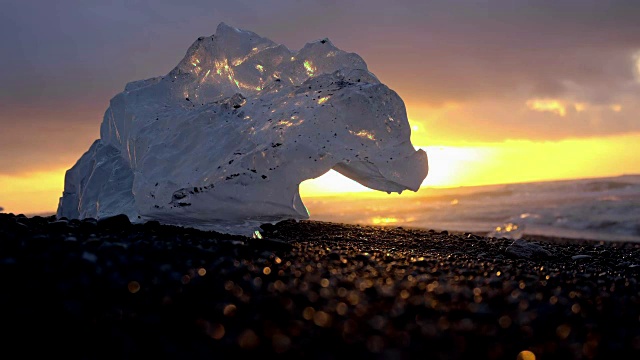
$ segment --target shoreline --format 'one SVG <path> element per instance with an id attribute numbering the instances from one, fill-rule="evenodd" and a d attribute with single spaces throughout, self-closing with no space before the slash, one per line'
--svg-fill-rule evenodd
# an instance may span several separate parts
<path id="1" fill-rule="evenodd" d="M 397 227 L 366 226 L 304 220 L 262 225 L 262 240 L 153 223 L 131 224 L 120 216 L 97 222 L 0 214 L 0 280 L 8 291 L 0 299 L 7 352 L 13 348 L 27 355 L 56 354 L 69 358 L 96 359 L 130 358 L 142 356 L 164 359 L 234 358 L 240 355 L 275 356 L 282 358 L 337 359 L 357 356 L 373 359 L 413 359 L 436 358 L 514 359 L 523 351 L 530 351 L 539 359 L 597 359 L 640 356 L 640 244 L 525 236 L 522 240 L 487 238 L 481 235 Z"/>
<path id="2" fill-rule="evenodd" d="M 559 229 L 552 227 L 546 229 L 540 230 L 534 227 L 533 232 L 529 226 L 523 234 L 521 238 L 528 239 L 533 239 L 539 241 L 545 241 L 545 239 L 551 241 L 558 240 L 564 243 L 568 242 L 577 241 L 609 242 L 616 243 L 640 243 L 640 237 L 636 236 L 616 234 L 592 232 L 581 231 L 566 229 Z M 487 237 L 491 232 L 490 230 L 480 230 L 472 226 L 466 229 L 459 229 L 455 226 L 449 228 L 440 226 L 436 227 L 422 226 L 418 226 L 402 223 L 395 224 L 395 223 L 382 224 L 346 223 L 337 222 L 330 218 L 325 220 L 322 216 L 317 218 L 311 218 L 303 221 L 351 226 L 356 226 L 390 228 L 402 228 L 423 231 L 433 230 L 439 232 L 445 231 L 452 234 L 462 235 L 471 234 L 483 237 Z M 56 214 L 49 212 L 44 213 L 30 214 L 25 214 L 3 213 L 12 216 L 26 216 L 27 218 L 40 217 L 50 219 L 55 218 Z M 564 235 L 558 235 L 553 233 L 554 229 L 556 231 L 560 230 Z M 199 229 L 203 231 L 217 231 L 215 230 Z M 566 236 L 571 233 L 575 234 L 572 236 Z M 186 228 L 191 228 L 188 226 L 182 226 Z"/>

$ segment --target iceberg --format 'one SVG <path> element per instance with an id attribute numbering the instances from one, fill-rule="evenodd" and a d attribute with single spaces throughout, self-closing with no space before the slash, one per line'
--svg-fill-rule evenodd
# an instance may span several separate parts
<path id="1" fill-rule="evenodd" d="M 125 213 L 133 223 L 155 220 L 165 223 L 233 232 L 246 232 L 246 224 L 308 219 L 309 214 L 300 197 L 299 185 L 302 181 L 318 177 L 332 169 L 370 188 L 387 192 L 417 191 L 428 172 L 427 153 L 412 146 L 404 101 L 397 94 L 379 81 L 359 55 L 338 49 L 327 38 L 308 43 L 298 52 L 256 34 L 220 23 L 212 36 L 198 38 L 175 68 L 164 76 L 128 83 L 123 91 L 112 98 L 100 128 L 100 136 L 65 175 L 64 190 L 57 209 L 57 218 L 104 218 Z"/>

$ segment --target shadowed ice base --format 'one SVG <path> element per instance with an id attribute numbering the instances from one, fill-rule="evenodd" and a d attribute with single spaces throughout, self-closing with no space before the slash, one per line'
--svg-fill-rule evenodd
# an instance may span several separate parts
<path id="1" fill-rule="evenodd" d="M 260 236 L 261 229 L 260 226 L 267 223 L 274 224 L 283 219 L 279 217 L 265 217 L 240 220 L 222 220 L 202 221 L 198 220 L 191 221 L 185 220 L 177 221 L 173 221 L 169 218 L 153 219 L 161 222 L 161 224 L 178 226 L 186 228 L 191 228 L 204 231 L 213 231 L 224 234 L 237 235 L 252 237 Z"/>

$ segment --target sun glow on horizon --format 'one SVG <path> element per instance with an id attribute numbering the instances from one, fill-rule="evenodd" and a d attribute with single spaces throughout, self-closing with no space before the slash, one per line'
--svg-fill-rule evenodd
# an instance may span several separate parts
<path id="1" fill-rule="evenodd" d="M 465 143 L 416 147 L 426 151 L 429 159 L 429 173 L 422 184 L 422 188 L 450 188 L 554 180 L 603 177 L 640 173 L 640 152 L 636 150 L 640 141 L 640 132 L 616 136 L 541 142 L 514 140 L 496 143 Z M 7 212 L 30 214 L 55 212 L 64 186 L 65 169 L 50 171 L 35 172 L 13 175 L 0 175 L 0 206 Z M 331 170 L 318 178 L 307 180 L 300 184 L 300 193 L 303 198 L 339 195 L 340 199 L 346 200 L 352 197 L 367 196 L 388 196 L 386 193 L 370 189 Z M 413 191 L 404 191 L 401 196 L 412 197 Z M 381 224 L 393 221 L 380 219 Z M 422 135 L 418 132 L 411 135 Z M 412 140 L 414 144 L 420 142 Z"/>
<path id="2" fill-rule="evenodd" d="M 50 213 L 55 212 L 57 208 L 59 198 L 62 194 L 66 169 L 48 171 L 32 172 L 16 175 L 0 175 L 0 206 L 4 208 L 3 212 L 12 212 L 16 214 L 27 214 Z"/>
<path id="3" fill-rule="evenodd" d="M 627 173 L 640 173 L 640 153 L 628 150 L 639 147 L 640 133 L 606 137 L 562 140 L 554 142 L 537 142 L 525 140 L 513 140 L 497 143 L 485 143 L 418 147 L 426 151 L 429 159 L 429 172 L 421 187 L 446 188 L 569 179 L 615 176 Z M 320 177 L 303 182 L 300 187 L 301 197 L 309 197 L 349 193 L 354 196 L 361 194 L 377 192 L 343 176 L 333 170 Z"/>

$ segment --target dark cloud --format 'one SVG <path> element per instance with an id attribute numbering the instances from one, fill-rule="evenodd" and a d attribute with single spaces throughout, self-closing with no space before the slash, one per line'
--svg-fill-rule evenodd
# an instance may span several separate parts
<path id="1" fill-rule="evenodd" d="M 199 36 L 212 34 L 219 22 L 253 31 L 294 49 L 319 38 L 328 37 L 340 48 L 360 54 L 379 78 L 402 96 L 408 105 L 438 107 L 446 103 L 460 103 L 484 118 L 454 117 L 447 126 L 464 129 L 484 123 L 491 128 L 528 128 L 539 137 L 586 136 L 637 130 L 637 126 L 626 109 L 599 121 L 585 120 L 587 113 L 563 117 L 567 129 L 559 132 L 545 120 L 549 113 L 526 113 L 517 119 L 502 112 L 484 115 L 485 104 L 492 101 L 506 109 L 520 108 L 528 98 L 560 98 L 566 101 L 606 106 L 639 95 L 638 84 L 634 77 L 633 54 L 640 50 L 640 4 L 636 1 L 527 1 L 523 0 L 473 1 L 464 0 L 430 1 L 397 1 L 365 0 L 348 2 L 296 0 L 267 2 L 243 1 L 124 1 L 94 2 L 66 0 L 46 2 L 9 0 L 4 2 L 0 18 L 0 42 L 3 52 L 0 62 L 0 123 L 4 129 L 0 137 L 0 172 L 18 171 L 27 166 L 44 166 L 52 162 L 51 156 L 70 151 L 74 153 L 96 137 L 97 127 L 110 97 L 121 91 L 127 82 L 165 74 L 181 59 L 189 45 Z"/>

